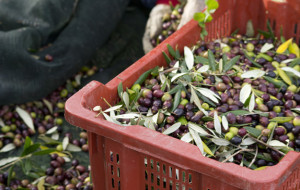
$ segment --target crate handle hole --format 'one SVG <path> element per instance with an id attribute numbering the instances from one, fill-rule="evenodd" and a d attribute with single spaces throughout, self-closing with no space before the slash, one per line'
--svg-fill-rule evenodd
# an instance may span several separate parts
<path id="1" fill-rule="evenodd" d="M 169 177 L 172 178 L 172 167 L 169 167 Z"/>
<path id="2" fill-rule="evenodd" d="M 112 178 L 112 185 L 113 189 L 115 186 L 114 182 L 114 178 Z"/>
<path id="3" fill-rule="evenodd" d="M 294 28 L 294 34 L 297 34 L 297 31 L 298 27 L 297 23 L 295 23 Z"/>
<path id="4" fill-rule="evenodd" d="M 192 174 L 189 174 L 189 182 L 191 185 L 192 181 Z"/>
<path id="5" fill-rule="evenodd" d="M 157 176 L 157 186 L 160 186 L 160 176 Z"/>
<path id="6" fill-rule="evenodd" d="M 116 154 L 117 164 L 119 164 L 120 163 L 119 154 Z"/>
<path id="7" fill-rule="evenodd" d="M 144 161 L 145 167 L 147 167 L 147 158 L 145 156 Z"/>
<path id="8" fill-rule="evenodd" d="M 148 178 L 148 174 L 146 170 L 145 172 L 145 179 L 147 182 Z"/>
<path id="9" fill-rule="evenodd" d="M 110 159 L 112 163 L 113 161 L 113 153 L 114 152 L 110 151 Z"/>
<path id="10" fill-rule="evenodd" d="M 175 176 L 176 180 L 179 180 L 179 169 L 176 169 L 175 171 L 175 175 L 177 176 Z"/>
<path id="11" fill-rule="evenodd" d="M 117 168 L 117 176 L 120 177 L 120 168 Z"/>
<path id="12" fill-rule="evenodd" d="M 114 175 L 113 166 L 112 164 L 111 167 L 111 174 Z"/>
<path id="13" fill-rule="evenodd" d="M 155 174 L 151 173 L 151 182 L 154 183 L 154 175 Z"/>

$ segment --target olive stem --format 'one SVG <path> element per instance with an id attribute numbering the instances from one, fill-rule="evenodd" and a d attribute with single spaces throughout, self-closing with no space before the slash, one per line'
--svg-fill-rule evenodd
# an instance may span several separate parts
<path id="1" fill-rule="evenodd" d="M 179 69 L 179 67 L 172 67 L 174 68 L 170 68 L 165 70 L 159 73 L 165 74 L 163 73 L 166 73 Z"/>
<path id="2" fill-rule="evenodd" d="M 254 157 L 248 167 L 250 168 L 256 159 L 258 152 L 258 146 L 256 144 L 256 151 Z"/>
<path id="3" fill-rule="evenodd" d="M 8 164 L 3 166 L 3 167 L 0 168 L 1 171 L 6 168 L 17 163 L 18 162 L 24 159 L 28 158 L 32 156 L 32 154 L 30 154 L 23 157 L 20 157 L 20 158 Z"/>
<path id="4" fill-rule="evenodd" d="M 262 141 L 255 138 L 250 135 L 249 136 L 250 138 L 258 142 L 271 149 L 279 153 L 284 156 L 285 154 L 286 156 L 286 154 L 280 151 L 269 145 Z"/>
<path id="5" fill-rule="evenodd" d="M 226 162 L 233 157 L 241 152 L 246 151 L 253 151 L 253 149 L 240 149 L 240 150 L 236 152 L 221 162 L 224 163 Z"/>

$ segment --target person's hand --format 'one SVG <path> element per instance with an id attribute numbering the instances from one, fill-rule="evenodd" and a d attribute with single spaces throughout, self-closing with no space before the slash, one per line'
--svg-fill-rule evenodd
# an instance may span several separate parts
<path id="1" fill-rule="evenodd" d="M 151 10 L 148 21 L 147 22 L 144 35 L 143 38 L 143 48 L 145 53 L 147 53 L 153 49 L 153 47 L 150 41 L 153 38 L 159 34 L 162 30 L 163 16 L 167 13 L 171 13 L 171 9 L 169 5 L 163 4 L 158 4 Z"/>
<path id="2" fill-rule="evenodd" d="M 180 23 L 178 26 L 177 30 L 179 29 L 188 22 L 192 19 L 195 13 L 203 11 L 203 10 L 205 7 L 205 0 L 187 0 L 187 4 L 185 5 L 183 14 L 181 18 Z"/>

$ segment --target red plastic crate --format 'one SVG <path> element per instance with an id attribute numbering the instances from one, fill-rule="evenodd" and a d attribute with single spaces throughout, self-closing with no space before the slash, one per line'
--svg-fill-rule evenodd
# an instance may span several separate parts
<path id="1" fill-rule="evenodd" d="M 94 106 L 99 105 L 106 109 L 107 105 L 101 100 L 103 96 L 110 104 L 114 104 L 118 101 L 117 88 L 118 84 L 122 81 L 124 88 L 130 87 L 142 73 L 156 66 L 167 65 L 162 55 L 162 51 L 167 52 L 166 44 L 177 46 L 182 51 L 183 47 L 193 45 L 200 37 L 200 29 L 195 21 L 192 21 L 171 36 L 156 48 L 146 55 L 105 85 L 95 81 L 91 82 L 69 99 L 66 104 L 65 115 L 67 121 L 88 131 L 90 158 L 94 188 L 98 190 L 111 190 L 115 189 L 130 190 L 161 190 L 165 189 L 180 190 L 211 190 L 222 189 L 226 190 L 251 189 L 255 190 L 268 189 L 300 189 L 300 153 L 290 152 L 275 166 L 257 172 L 232 163 L 222 163 L 209 158 L 203 157 L 197 147 L 192 145 L 141 126 L 121 126 L 107 121 L 101 116 L 95 119 L 95 112 L 91 111 Z M 214 15 L 213 21 L 207 25 L 208 33 L 207 40 L 230 35 L 235 29 L 239 28 L 241 33 L 245 33 L 246 23 L 251 18 L 255 29 L 264 29 L 266 20 L 269 19 L 276 35 L 280 35 L 280 28 L 283 27 L 283 35 L 287 38 L 294 37 L 299 43 L 300 33 L 300 0 L 292 0 L 285 2 L 276 2 L 268 0 L 219 0 L 220 7 Z"/>

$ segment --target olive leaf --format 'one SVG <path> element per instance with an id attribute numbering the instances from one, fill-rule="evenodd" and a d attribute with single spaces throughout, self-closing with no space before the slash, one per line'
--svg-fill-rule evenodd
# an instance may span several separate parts
<path id="1" fill-rule="evenodd" d="M 215 57 L 214 56 L 212 52 L 210 51 L 212 50 L 208 50 L 208 57 L 209 65 L 212 71 L 215 71 L 216 69 Z"/>
<path id="2" fill-rule="evenodd" d="M 198 63 L 196 64 L 201 63 L 205 65 L 208 65 L 208 59 L 201 56 L 195 56 L 195 63 Z"/>
<path id="3" fill-rule="evenodd" d="M 177 53 L 176 55 L 176 51 L 173 49 L 173 47 L 168 44 L 167 45 L 168 50 L 170 54 L 170 55 L 176 59 L 179 59 L 180 58 L 180 54 L 179 57 Z"/>
<path id="4" fill-rule="evenodd" d="M 274 49 L 274 45 L 271 43 L 265 43 L 262 47 L 260 51 L 262 53 L 264 53 L 272 49 L 273 47 Z"/>
<path id="5" fill-rule="evenodd" d="M 59 135 L 56 131 L 56 133 L 53 133 L 51 136 L 52 139 L 55 140 L 59 140 Z"/>
<path id="6" fill-rule="evenodd" d="M 53 108 L 52 103 L 45 99 L 43 99 L 43 101 L 46 106 L 51 114 L 53 113 Z"/>
<path id="7" fill-rule="evenodd" d="M 175 81 L 176 79 L 184 75 L 187 75 L 189 73 L 180 73 L 175 75 L 171 78 L 171 82 Z"/>
<path id="8" fill-rule="evenodd" d="M 44 176 L 44 177 L 40 179 L 37 185 L 38 189 L 41 190 L 45 190 L 44 183 L 45 185 L 45 180 L 46 176 Z"/>
<path id="9" fill-rule="evenodd" d="M 195 91 L 192 86 L 190 86 L 191 92 L 191 103 L 192 103 L 194 102 L 200 111 L 201 110 L 204 114 L 204 115 L 208 116 L 208 112 L 202 108 L 200 101 L 200 100 L 197 95 Z"/>
<path id="10" fill-rule="evenodd" d="M 179 61 L 178 61 L 175 63 L 173 68 L 179 68 Z M 174 69 L 176 70 L 170 71 L 173 73 L 177 73 L 178 69 Z"/>
<path id="11" fill-rule="evenodd" d="M 246 36 L 251 37 L 253 37 L 255 33 L 255 31 L 251 20 L 248 20 L 246 28 Z"/>
<path id="12" fill-rule="evenodd" d="M 220 97 L 212 91 L 210 89 L 204 88 L 196 88 L 199 93 L 200 91 L 201 95 L 205 96 L 216 103 L 220 102 L 217 100 L 221 98 Z"/>
<path id="13" fill-rule="evenodd" d="M 194 140 L 202 155 L 205 155 L 202 141 L 200 137 L 193 129 L 189 128 L 189 131 Z"/>
<path id="14" fill-rule="evenodd" d="M 185 46 L 184 49 L 184 54 L 185 62 L 189 71 L 190 70 L 193 68 L 194 64 L 194 57 L 193 53 L 189 47 Z"/>
<path id="15" fill-rule="evenodd" d="M 300 72 L 299 72 L 296 70 L 290 67 L 282 67 L 281 69 L 287 72 L 291 72 L 292 73 L 296 76 L 300 78 Z"/>
<path id="16" fill-rule="evenodd" d="M 273 140 L 269 142 L 268 141 L 268 145 L 273 146 L 271 147 L 280 148 L 288 146 L 287 145 L 277 140 Z"/>
<path id="17" fill-rule="evenodd" d="M 51 134 L 57 131 L 57 126 L 56 126 L 54 127 L 53 127 L 46 132 L 45 134 Z"/>
<path id="18" fill-rule="evenodd" d="M 123 89 L 123 85 L 121 81 L 120 83 L 119 83 L 117 88 L 119 97 L 122 99 L 122 94 L 124 90 Z"/>
<path id="19" fill-rule="evenodd" d="M 31 117 L 26 111 L 21 108 L 17 106 L 16 109 L 16 111 L 22 119 L 27 126 L 34 131 L 35 131 L 34 125 Z"/>
<path id="20" fill-rule="evenodd" d="M 213 143 L 219 146 L 226 146 L 230 144 L 230 142 L 228 140 L 220 138 L 213 138 L 211 139 Z"/>
<path id="21" fill-rule="evenodd" d="M 253 136 L 257 138 L 261 133 L 261 131 L 255 128 L 251 127 L 244 127 L 247 131 L 249 133 Z"/>
<path id="22" fill-rule="evenodd" d="M 127 109 L 129 110 L 129 96 L 127 92 L 125 90 L 122 94 L 122 98 L 124 102 Z"/>
<path id="23" fill-rule="evenodd" d="M 65 136 L 62 142 L 62 144 L 63 150 L 67 150 L 66 149 L 69 144 L 69 139 L 66 135 L 66 138 Z"/>
<path id="24" fill-rule="evenodd" d="M 283 61 L 281 61 L 282 64 L 286 64 L 291 62 L 295 60 L 296 59 L 287 59 Z M 289 64 L 289 68 L 292 68 L 291 64 L 290 66 Z"/>
<path id="25" fill-rule="evenodd" d="M 257 142 L 253 140 L 253 139 L 249 137 L 244 139 L 243 138 L 241 145 L 246 146 L 252 145 L 253 144 Z"/>
<path id="26" fill-rule="evenodd" d="M 193 139 L 193 138 L 189 132 L 185 134 L 181 137 L 180 141 L 181 140 L 185 142 L 190 143 Z"/>
<path id="27" fill-rule="evenodd" d="M 247 71 L 242 74 L 241 77 L 244 78 L 253 78 L 255 79 L 261 77 L 265 75 L 265 71 L 259 70 L 260 69 L 255 69 L 253 70 Z"/>
<path id="28" fill-rule="evenodd" d="M 188 127 L 192 129 L 196 132 L 203 136 L 209 135 L 203 128 L 196 124 L 191 122 L 189 122 L 188 125 Z"/>
<path id="29" fill-rule="evenodd" d="M 226 72 L 232 68 L 236 63 L 239 59 L 240 57 L 241 56 L 236 56 L 233 58 L 224 65 L 224 67 L 223 71 Z"/>
<path id="30" fill-rule="evenodd" d="M 0 160 L 0 167 L 15 161 L 19 159 L 21 157 L 7 157 L 9 158 L 4 158 Z"/>
<path id="31" fill-rule="evenodd" d="M 150 69 L 142 74 L 137 80 L 134 84 L 142 84 L 148 77 L 153 70 L 157 68 L 155 67 L 154 69 Z"/>
<path id="32" fill-rule="evenodd" d="M 250 84 L 245 84 L 247 85 L 244 85 L 240 92 L 240 98 L 239 96 L 240 101 L 244 104 L 249 97 L 251 93 L 252 88 Z"/>
<path id="33" fill-rule="evenodd" d="M 259 68 L 262 68 L 262 66 L 254 61 L 247 53 L 248 52 L 244 51 L 244 54 L 247 59 L 254 65 Z"/>
<path id="34" fill-rule="evenodd" d="M 164 131 L 163 130 L 163 134 L 169 135 L 170 134 L 174 132 L 178 129 L 179 129 L 180 125 L 181 127 L 181 122 L 178 122 L 174 124 L 168 128 Z"/>
<path id="35" fill-rule="evenodd" d="M 82 75 L 81 74 L 77 74 L 74 78 L 77 85 L 80 85 L 81 83 L 81 79 Z"/>
<path id="36" fill-rule="evenodd" d="M 12 143 L 10 143 L 8 144 L 3 147 L 2 148 L 0 151 L 0 153 L 7 152 L 8 152 L 16 148 L 16 146 Z"/>
<path id="37" fill-rule="evenodd" d="M 177 108 L 180 102 L 181 98 L 181 90 L 178 90 L 175 95 L 173 103 L 172 112 Z"/>
<path id="38" fill-rule="evenodd" d="M 223 59 L 220 59 L 219 64 L 219 72 L 222 73 L 223 67 Z M 224 64 L 225 64 L 225 63 L 224 62 Z"/>
<path id="39" fill-rule="evenodd" d="M 0 117 L 0 127 L 4 127 L 5 125 L 2 119 Z"/>
<path id="40" fill-rule="evenodd" d="M 136 118 L 140 117 L 140 115 L 135 113 L 129 113 L 125 114 L 119 115 L 112 117 L 114 119 L 129 119 Z"/>
<path id="41" fill-rule="evenodd" d="M 224 129 L 224 130 L 228 130 L 229 126 L 228 128 L 228 122 L 227 117 L 223 115 L 222 118 L 222 125 Z"/>
<path id="42" fill-rule="evenodd" d="M 157 123 L 158 117 L 160 112 L 159 111 L 153 116 L 152 115 L 152 120 L 156 125 Z M 152 110 L 150 109 L 149 109 L 150 111 Z"/>
<path id="43" fill-rule="evenodd" d="M 68 144 L 68 145 L 66 149 L 67 151 L 74 152 L 81 152 L 81 148 L 73 144 Z"/>
<path id="44" fill-rule="evenodd" d="M 123 106 L 124 105 L 116 105 L 118 106 L 114 106 L 109 108 L 104 111 L 104 112 L 108 112 L 117 110 Z"/>
<path id="45" fill-rule="evenodd" d="M 255 104 L 255 97 L 254 93 L 252 93 L 249 104 L 249 112 L 252 112 L 254 108 Z"/>
<path id="46" fill-rule="evenodd" d="M 93 111 L 97 112 L 101 110 L 101 106 L 95 106 L 93 109 Z"/>
<path id="47" fill-rule="evenodd" d="M 222 132 L 221 128 L 221 125 L 217 112 L 214 112 L 214 127 L 216 131 L 220 136 Z"/>
<path id="48" fill-rule="evenodd" d="M 165 59 L 168 64 L 170 64 L 171 60 L 169 56 L 163 51 L 164 52 L 162 52 Z"/>
<path id="49" fill-rule="evenodd" d="M 272 122 L 274 122 L 283 123 L 292 121 L 294 117 L 276 117 L 269 120 Z"/>
<path id="50" fill-rule="evenodd" d="M 204 65 L 198 69 L 197 72 L 201 73 L 206 72 L 209 70 L 209 66 L 208 65 Z"/>

